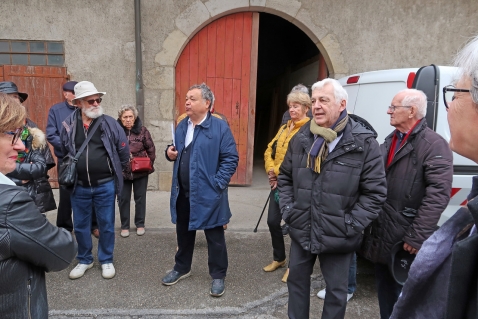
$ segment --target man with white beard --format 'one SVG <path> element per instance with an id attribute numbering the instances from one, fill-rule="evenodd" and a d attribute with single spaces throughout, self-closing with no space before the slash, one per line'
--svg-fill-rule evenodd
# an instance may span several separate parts
<path id="1" fill-rule="evenodd" d="M 76 279 L 82 277 L 87 270 L 93 267 L 92 240 L 90 233 L 90 229 L 92 214 L 92 207 L 94 204 L 100 235 L 98 245 L 98 261 L 101 265 L 103 278 L 108 279 L 115 277 L 115 270 L 113 264 L 113 255 L 115 239 L 114 227 L 115 217 L 115 195 L 120 194 L 123 186 L 122 170 L 126 169 L 129 164 L 129 144 L 123 129 L 114 118 L 103 114 L 104 110 L 101 105 L 102 97 L 106 92 L 98 92 L 92 82 L 83 81 L 76 84 L 74 88 L 76 98 L 71 101 L 77 108 L 62 124 L 61 140 L 63 153 L 74 157 L 86 140 L 86 144 L 76 164 L 77 178 L 75 185 L 71 189 L 71 201 L 73 212 L 74 229 L 78 247 L 78 264 L 69 274 L 69 279 Z"/>

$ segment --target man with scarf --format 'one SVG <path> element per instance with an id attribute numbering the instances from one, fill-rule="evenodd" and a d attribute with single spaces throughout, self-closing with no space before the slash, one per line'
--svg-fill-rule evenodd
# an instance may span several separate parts
<path id="1" fill-rule="evenodd" d="M 347 114 L 346 107 L 348 95 L 339 82 L 333 79 L 325 79 L 312 85 L 312 119 L 309 124 L 303 126 L 291 140 L 278 177 L 280 205 L 283 219 L 289 224 L 289 234 L 291 238 L 290 273 L 287 281 L 289 293 L 288 314 L 290 318 L 309 318 L 310 298 L 310 277 L 317 257 L 326 285 L 326 295 L 321 319 L 335 319 L 344 318 L 346 309 L 349 266 L 355 250 L 361 245 L 362 232 L 378 215 L 386 198 L 386 186 L 384 166 L 376 138 L 377 134 L 367 122 L 359 117 Z"/>
<path id="2" fill-rule="evenodd" d="M 395 127 L 394 131 L 387 137 L 381 147 L 383 162 L 386 168 L 387 190 L 387 199 L 382 211 L 379 216 L 365 233 L 362 250 L 364 257 L 375 263 L 375 276 L 381 319 L 390 318 L 394 306 L 402 290 L 402 286 L 395 281 L 389 269 L 392 258 L 392 248 L 398 244 L 411 254 L 417 254 L 425 240 L 429 238 L 437 228 L 437 224 L 450 199 L 453 174 L 453 155 L 446 140 L 427 126 L 426 118 L 427 98 L 423 92 L 415 89 L 405 89 L 395 95 L 387 111 L 390 116 L 390 125 Z"/>

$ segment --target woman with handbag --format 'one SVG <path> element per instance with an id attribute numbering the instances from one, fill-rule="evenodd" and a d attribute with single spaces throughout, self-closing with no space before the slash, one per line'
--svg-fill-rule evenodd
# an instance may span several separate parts
<path id="1" fill-rule="evenodd" d="M 271 235 L 273 251 L 273 262 L 262 269 L 267 272 L 273 271 L 280 267 L 284 267 L 286 263 L 286 257 L 284 240 L 281 225 L 282 218 L 278 202 L 277 177 L 279 173 L 279 168 L 284 158 L 290 139 L 297 133 L 300 128 L 310 120 L 307 113 L 311 106 L 311 100 L 309 94 L 298 90 L 292 90 L 287 97 L 287 102 L 291 119 L 285 124 L 280 127 L 278 132 L 268 146 L 264 154 L 265 168 L 269 178 L 269 183 L 271 188 L 267 222 Z M 286 282 L 288 274 L 286 271 L 282 280 Z"/>
<path id="2" fill-rule="evenodd" d="M 145 232 L 146 194 L 148 182 L 148 175 L 154 172 L 153 165 L 156 157 L 155 152 L 155 146 L 150 133 L 143 125 L 139 117 L 136 107 L 129 105 L 123 105 L 118 113 L 118 123 L 122 126 L 129 141 L 131 164 L 129 169 L 123 172 L 124 182 L 123 190 L 119 199 L 119 207 L 121 223 L 121 237 L 125 238 L 129 236 L 130 220 L 130 205 L 132 188 L 134 193 L 135 207 L 135 222 L 137 235 L 142 236 Z"/>

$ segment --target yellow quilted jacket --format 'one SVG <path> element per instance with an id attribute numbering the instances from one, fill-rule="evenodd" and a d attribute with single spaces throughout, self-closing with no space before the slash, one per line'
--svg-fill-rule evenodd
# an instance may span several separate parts
<path id="1" fill-rule="evenodd" d="M 269 144 L 264 154 L 265 167 L 266 173 L 273 168 L 276 175 L 276 177 L 279 173 L 279 168 L 285 156 L 288 146 L 290 139 L 297 133 L 300 128 L 311 119 L 308 117 L 296 122 L 294 128 L 289 132 L 289 128 L 293 120 L 290 120 L 285 124 L 280 127 L 278 132 Z M 272 146 L 275 140 L 278 140 L 275 157 L 273 160 L 271 156 L 272 150 Z"/>

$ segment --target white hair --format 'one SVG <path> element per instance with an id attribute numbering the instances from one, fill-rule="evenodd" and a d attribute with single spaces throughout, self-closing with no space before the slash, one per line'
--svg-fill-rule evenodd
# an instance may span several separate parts
<path id="1" fill-rule="evenodd" d="M 346 91 L 337 80 L 331 78 L 327 78 L 325 79 L 317 82 L 312 85 L 312 92 L 316 89 L 322 89 L 325 85 L 329 84 L 333 86 L 336 103 L 340 104 L 343 99 L 347 104 L 348 98 L 348 94 Z"/>
<path id="2" fill-rule="evenodd" d="M 417 108 L 417 119 L 421 119 L 425 117 L 427 112 L 427 97 L 425 93 L 423 91 L 415 89 L 404 89 L 399 92 L 399 94 L 404 94 L 404 96 L 401 102 L 403 106 L 416 106 Z"/>
<path id="3" fill-rule="evenodd" d="M 470 92 L 474 103 L 478 105 L 478 36 L 475 36 L 464 46 L 462 50 L 457 53 L 454 60 L 454 65 L 460 69 L 459 77 L 467 77 L 471 79 L 472 86 Z"/>
<path id="4" fill-rule="evenodd" d="M 299 85 L 294 86 L 291 91 L 290 93 L 295 92 L 293 91 L 297 91 L 307 94 L 309 94 L 309 90 L 308 89 L 305 85 L 301 84 L 297 84 Z"/>

